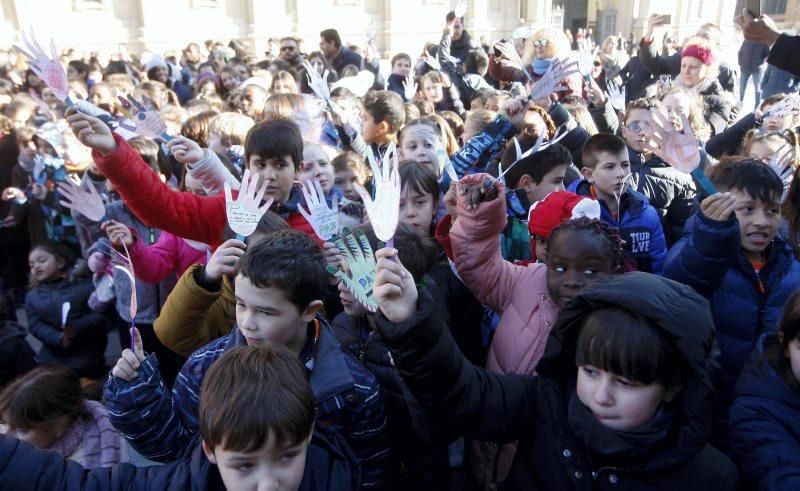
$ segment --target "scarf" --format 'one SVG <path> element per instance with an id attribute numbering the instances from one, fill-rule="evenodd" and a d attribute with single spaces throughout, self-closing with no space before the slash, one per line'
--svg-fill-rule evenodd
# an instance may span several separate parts
<path id="1" fill-rule="evenodd" d="M 542 76 L 551 66 L 555 58 L 534 58 L 532 65 L 533 71 L 537 76 Z"/>
<path id="2" fill-rule="evenodd" d="M 81 465 L 88 469 L 100 467 L 110 467 L 120 462 L 121 456 L 120 448 L 121 442 L 120 435 L 110 422 L 106 408 L 100 402 L 85 400 L 83 413 L 79 416 L 60 440 L 55 443 L 51 449 L 55 451 L 65 458 L 70 458 L 81 446 L 83 453 Z"/>

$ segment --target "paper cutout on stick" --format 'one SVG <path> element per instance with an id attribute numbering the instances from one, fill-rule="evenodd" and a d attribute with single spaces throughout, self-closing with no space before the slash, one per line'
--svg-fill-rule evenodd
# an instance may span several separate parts
<path id="1" fill-rule="evenodd" d="M 62 303 L 61 320 L 61 325 L 62 329 L 66 326 L 66 322 L 68 317 L 69 312 L 71 308 L 71 303 L 68 301 Z"/>
<path id="2" fill-rule="evenodd" d="M 578 72 L 577 66 L 577 62 L 573 61 L 565 64 L 561 59 L 555 59 L 550 67 L 540 79 L 532 85 L 529 100 L 537 100 L 547 98 L 553 93 L 566 90 L 567 87 L 564 81 L 573 74 Z"/>
<path id="3" fill-rule="evenodd" d="M 399 218 L 399 206 L 401 189 L 395 145 L 390 143 L 383 157 L 382 165 L 379 166 L 369 146 L 367 148 L 368 159 L 373 173 L 373 181 L 375 189 L 375 196 L 373 200 L 368 191 L 356 182 L 354 188 L 361 197 L 364 204 L 374 231 L 380 241 L 390 243 L 398 224 Z"/>
<path id="4" fill-rule="evenodd" d="M 85 190 L 70 180 L 66 180 L 58 184 L 58 189 L 64 199 L 60 201 L 61 205 L 79 213 L 94 222 L 101 222 L 107 220 L 105 209 L 105 205 L 102 198 L 98 193 L 94 185 L 89 185 L 89 191 Z"/>
<path id="5" fill-rule="evenodd" d="M 27 51 L 14 44 L 15 49 L 26 57 L 31 68 L 36 74 L 53 92 L 56 97 L 65 102 L 69 106 L 73 105 L 72 101 L 69 97 L 69 86 L 66 71 L 59 62 L 59 58 L 54 40 L 51 37 L 50 48 L 52 58 L 48 57 L 37 41 L 32 26 L 30 32 L 30 41 L 26 36 L 24 31 L 21 31 L 21 37 L 28 50 Z"/>
<path id="6" fill-rule="evenodd" d="M 309 86 L 319 99 L 323 100 L 328 104 L 330 104 L 331 95 L 327 82 L 329 75 L 329 70 L 325 69 L 322 77 L 310 63 L 309 61 L 304 59 L 302 62 L 304 68 L 305 68 Z"/>
<path id="7" fill-rule="evenodd" d="M 341 236 L 335 234 L 332 239 L 341 253 L 349 274 L 342 270 L 331 265 L 327 265 L 327 271 L 340 280 L 343 284 L 356 298 L 361 304 L 371 312 L 376 312 L 378 307 L 373 294 L 373 289 L 376 273 L 376 263 L 374 255 L 366 236 L 361 230 L 356 230 L 355 235 L 350 229 L 345 227 Z"/>
<path id="8" fill-rule="evenodd" d="M 332 207 L 328 207 L 324 193 L 318 179 L 310 179 L 302 186 L 302 190 L 308 210 L 308 212 L 302 204 L 298 206 L 298 210 L 303 217 L 307 220 L 314 230 L 317 236 L 324 241 L 329 241 L 338 230 L 338 196 L 333 196 L 331 206 Z"/>
<path id="9" fill-rule="evenodd" d="M 784 117 L 790 115 L 797 115 L 800 111 L 800 95 L 794 94 L 789 94 L 779 101 L 777 102 L 764 114 L 763 118 L 772 117 Z"/>
<path id="10" fill-rule="evenodd" d="M 137 101 L 132 95 L 128 95 L 127 98 L 120 96 L 118 98 L 122 105 L 121 109 L 124 115 L 128 117 L 133 124 L 132 125 L 127 122 L 120 123 L 119 126 L 138 135 L 153 138 L 161 138 L 168 142 L 173 138 L 166 133 L 166 125 L 158 113 L 152 101 L 147 96 L 143 96 L 141 101 Z"/>
<path id="11" fill-rule="evenodd" d="M 243 240 L 254 232 L 261 218 L 274 201 L 270 198 L 262 205 L 260 205 L 270 181 L 265 180 L 257 190 L 259 174 L 251 174 L 247 168 L 243 175 L 242 183 L 236 200 L 233 200 L 230 185 L 226 182 L 224 186 L 226 201 L 226 209 L 229 226 L 237 235 L 237 239 Z"/>

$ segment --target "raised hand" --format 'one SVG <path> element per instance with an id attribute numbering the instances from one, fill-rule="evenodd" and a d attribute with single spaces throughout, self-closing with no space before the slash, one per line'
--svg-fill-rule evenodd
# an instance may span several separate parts
<path id="1" fill-rule="evenodd" d="M 303 60 L 302 63 L 304 68 L 305 68 L 309 86 L 318 98 L 328 103 L 330 102 L 330 90 L 328 86 L 327 81 L 330 72 L 326 69 L 321 77 L 313 66 L 312 66 L 308 60 Z"/>
<path id="2" fill-rule="evenodd" d="M 432 69 L 437 71 L 441 71 L 442 67 L 438 60 L 434 57 L 427 53 L 425 53 L 425 54 L 422 58 L 422 60 L 432 68 Z"/>
<path id="3" fill-rule="evenodd" d="M 183 164 L 194 164 L 205 158 L 205 153 L 201 147 L 195 142 L 187 138 L 178 135 L 168 142 L 168 148 L 177 161 Z"/>
<path id="4" fill-rule="evenodd" d="M 367 46 L 374 46 L 377 33 L 377 29 L 373 21 L 371 19 L 365 31 L 367 39 Z"/>
<path id="5" fill-rule="evenodd" d="M 166 133 L 166 126 L 159 114 L 158 114 L 152 101 L 147 96 L 143 96 L 141 101 L 137 101 L 132 95 L 128 95 L 127 98 L 120 96 L 118 98 L 121 104 L 123 114 L 133 122 L 133 126 L 126 122 L 120 123 L 120 127 L 139 135 L 151 138 L 161 138 L 168 142 L 173 138 Z"/>
<path id="6" fill-rule="evenodd" d="M 24 204 L 27 200 L 27 199 L 23 190 L 15 187 L 4 188 L 0 197 L 3 201 L 9 201 L 13 200 L 20 204 Z"/>
<path id="7" fill-rule="evenodd" d="M 352 184 L 362 200 L 377 238 L 388 243 L 392 238 L 399 222 L 399 207 L 401 188 L 394 145 L 392 143 L 387 149 L 383 159 L 382 166 L 378 166 L 370 147 L 367 147 L 368 157 L 373 174 L 373 184 L 375 188 L 375 199 L 373 200 L 367 190 L 357 183 Z"/>
<path id="8" fill-rule="evenodd" d="M 418 86 L 415 80 L 415 75 L 413 67 L 409 72 L 405 79 L 402 83 L 404 91 L 404 96 L 407 101 L 411 101 L 415 96 L 418 90 Z"/>
<path id="9" fill-rule="evenodd" d="M 617 83 L 613 80 L 607 80 L 607 90 L 606 95 L 613 108 L 618 112 L 625 111 L 626 89 L 624 86 Z"/>
<path id="10" fill-rule="evenodd" d="M 646 142 L 644 146 L 671 166 L 685 173 L 690 173 L 700 165 L 700 157 L 697 139 L 685 114 L 681 114 L 683 132 L 676 130 L 665 116 L 658 110 L 654 108 L 651 112 L 653 123 L 653 130 L 650 136 L 651 140 Z"/>
<path id="11" fill-rule="evenodd" d="M 338 229 L 338 196 L 332 197 L 332 206 L 328 207 L 324 193 L 318 180 L 314 179 L 310 179 L 302 186 L 302 190 L 308 210 L 307 212 L 302 204 L 297 207 L 300 213 L 313 228 L 317 236 L 324 241 L 331 239 Z"/>
<path id="12" fill-rule="evenodd" d="M 704 199 L 700 205 L 701 212 L 707 217 L 713 220 L 720 221 L 726 221 L 730 219 L 731 215 L 734 211 L 736 200 L 730 193 L 716 193 Z"/>
<path id="13" fill-rule="evenodd" d="M 54 95 L 72 107 L 72 102 L 69 96 L 69 86 L 66 72 L 61 64 L 58 62 L 59 58 L 54 40 L 51 38 L 50 49 L 52 58 L 48 57 L 36 40 L 32 27 L 30 34 L 31 37 L 30 42 L 22 30 L 21 36 L 24 43 L 29 50 L 27 51 L 15 45 L 12 47 L 26 57 L 31 68 L 38 77 L 49 87 L 53 90 Z"/>
<path id="14" fill-rule="evenodd" d="M 84 190 L 81 186 L 68 179 L 57 184 L 57 187 L 63 199 L 58 202 L 63 206 L 77 212 L 94 222 L 101 222 L 107 219 L 103 200 L 93 185 L 88 185 L 89 191 Z"/>
<path id="15" fill-rule="evenodd" d="M 98 118 L 76 111 L 73 107 L 67 110 L 67 118 L 66 120 L 77 139 L 84 145 L 97 151 L 104 157 L 113 153 L 117 148 L 117 144 L 109 127 Z"/>
<path id="16" fill-rule="evenodd" d="M 532 86 L 529 100 L 539 100 L 547 98 L 553 93 L 568 89 L 563 81 L 570 76 L 578 72 L 577 66 L 577 62 L 573 61 L 565 64 L 561 59 L 555 59 L 550 67 L 536 83 Z"/>
<path id="17" fill-rule="evenodd" d="M 776 173 L 779 176 L 786 186 L 793 180 L 794 170 L 791 165 L 795 157 L 794 150 L 787 144 L 781 147 L 772 155 L 768 164 Z"/>
<path id="18" fill-rule="evenodd" d="M 137 376 L 137 372 L 141 364 L 145 359 L 142 340 L 139 331 L 135 328 L 131 328 L 132 342 L 133 349 L 126 348 L 123 352 L 117 363 L 112 370 L 111 375 L 129 382 L 136 380 Z"/>
<path id="19" fill-rule="evenodd" d="M 356 230 L 355 235 L 350 229 L 345 227 L 341 236 L 335 234 L 332 240 L 341 253 L 344 264 L 343 270 L 332 265 L 327 265 L 327 271 L 339 279 L 364 307 L 374 313 L 377 309 L 377 304 L 373 295 L 373 286 L 376 274 L 375 265 L 375 258 L 365 234 L 360 230 Z"/>
<path id="20" fill-rule="evenodd" d="M 230 185 L 226 182 L 224 187 L 227 215 L 230 228 L 237 234 L 237 239 L 242 241 L 254 232 L 261 218 L 274 201 L 270 197 L 262 206 L 261 203 L 267 188 L 269 181 L 265 180 L 257 190 L 257 186 L 259 178 L 257 174 L 250 175 L 249 169 L 245 169 L 237 198 L 233 201 Z"/>
<path id="21" fill-rule="evenodd" d="M 663 17 L 658 14 L 652 14 L 647 21 L 647 25 L 644 38 L 648 39 L 652 39 L 653 34 L 656 27 L 663 25 L 664 21 Z"/>
<path id="22" fill-rule="evenodd" d="M 495 44 L 495 48 L 500 51 L 501 55 L 513 63 L 517 68 L 521 70 L 531 83 L 535 82 L 524 64 L 512 41 L 507 42 L 500 42 Z"/>
<path id="23" fill-rule="evenodd" d="M 106 233 L 114 246 L 120 247 L 124 244 L 125 248 L 133 246 L 134 242 L 133 236 L 131 230 L 126 225 L 112 220 L 101 225 L 102 230 Z"/>
<path id="24" fill-rule="evenodd" d="M 392 248 L 382 248 L 376 252 L 376 271 L 375 282 L 373 286 L 374 298 L 381 311 L 387 319 L 395 323 L 402 323 L 409 319 L 417 310 L 418 292 L 413 277 L 400 262 L 397 251 Z"/>
<path id="25" fill-rule="evenodd" d="M 584 79 L 585 90 L 587 94 L 587 98 L 594 106 L 599 107 L 603 106 L 606 102 L 605 94 L 602 91 L 598 84 L 590 77 L 588 80 Z"/>
<path id="26" fill-rule="evenodd" d="M 206 279 L 211 282 L 217 282 L 222 280 L 223 275 L 232 275 L 239 260 L 244 254 L 246 247 L 245 243 L 236 239 L 229 239 L 219 246 L 210 257 L 204 269 L 204 274 Z"/>

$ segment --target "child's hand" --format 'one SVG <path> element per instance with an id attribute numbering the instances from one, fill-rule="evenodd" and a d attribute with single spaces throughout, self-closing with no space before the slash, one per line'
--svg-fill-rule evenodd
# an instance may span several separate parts
<path id="1" fill-rule="evenodd" d="M 498 194 L 498 190 L 491 179 L 487 178 L 482 183 L 472 184 L 459 183 L 460 192 L 465 198 L 465 205 L 468 210 L 472 210 L 477 208 L 481 202 L 491 201 L 497 198 Z"/>
<path id="2" fill-rule="evenodd" d="M 343 258 L 341 253 L 339 249 L 335 243 L 329 242 L 325 242 L 323 245 L 323 254 L 325 258 L 327 264 L 335 267 L 340 268 L 342 264 Z"/>
<path id="3" fill-rule="evenodd" d="M 3 201 L 18 200 L 24 197 L 24 193 L 21 189 L 14 187 L 9 187 L 4 189 L 3 189 L 1 197 Z"/>
<path id="4" fill-rule="evenodd" d="M 113 245 L 119 247 L 124 243 L 127 247 L 133 246 L 134 242 L 133 236 L 131 230 L 125 225 L 112 220 L 108 222 L 101 224 L 101 228 L 111 240 Z"/>
<path id="5" fill-rule="evenodd" d="M 587 96 L 588 101 L 592 103 L 596 107 L 600 107 L 606 103 L 605 96 L 602 91 L 598 84 L 591 77 L 588 82 L 584 80 L 585 88 Z"/>
<path id="6" fill-rule="evenodd" d="M 701 212 L 707 217 L 713 220 L 720 221 L 725 221 L 729 220 L 734 210 L 735 202 L 735 197 L 728 193 L 716 193 L 704 199 L 701 204 Z"/>
<path id="7" fill-rule="evenodd" d="M 194 164 L 203 159 L 205 156 L 203 149 L 195 142 L 187 138 L 178 136 L 173 138 L 168 144 L 170 151 L 175 157 L 177 161 L 183 164 Z"/>
<path id="8" fill-rule="evenodd" d="M 234 239 L 229 239 L 217 248 L 209 260 L 205 267 L 205 276 L 208 281 L 213 282 L 221 281 L 223 275 L 229 275 L 234 273 L 238 261 L 245 252 L 246 246 L 244 242 Z"/>
<path id="9" fill-rule="evenodd" d="M 526 96 L 522 95 L 508 101 L 504 104 L 500 111 L 500 113 L 510 119 L 514 126 L 521 131 L 525 126 L 525 118 L 529 102 Z"/>
<path id="10" fill-rule="evenodd" d="M 413 277 L 400 262 L 396 249 L 384 248 L 377 251 L 376 256 L 376 278 L 373 287 L 373 293 L 379 308 L 388 319 L 395 323 L 402 323 L 411 317 L 417 310 L 417 305 L 418 294 Z"/>
<path id="11" fill-rule="evenodd" d="M 67 117 L 67 122 L 78 140 L 84 145 L 98 151 L 104 157 L 112 154 L 117 148 L 117 144 L 108 126 L 99 119 L 79 112 L 73 108 L 69 108 L 66 113 Z"/>
<path id="12" fill-rule="evenodd" d="M 134 350 L 126 348 L 123 352 L 117 363 L 112 370 L 112 376 L 120 378 L 128 382 L 134 381 L 137 377 L 137 371 L 141 363 L 145 358 L 141 336 L 137 328 L 133 328 L 132 331 L 134 346 Z"/>
<path id="13" fill-rule="evenodd" d="M 456 182 L 451 182 L 447 192 L 445 193 L 444 198 L 444 202 L 446 209 L 447 213 L 452 217 L 452 220 L 454 223 L 458 216 L 457 209 L 457 186 Z"/>

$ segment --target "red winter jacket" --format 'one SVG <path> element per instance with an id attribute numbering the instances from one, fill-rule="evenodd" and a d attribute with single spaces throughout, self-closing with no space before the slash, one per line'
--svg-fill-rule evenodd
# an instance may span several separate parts
<path id="1" fill-rule="evenodd" d="M 113 134 L 118 146 L 116 151 L 105 158 L 96 151 L 92 152 L 93 159 L 100 170 L 113 184 L 125 203 L 143 223 L 180 237 L 205 243 L 215 249 L 223 242 L 223 235 L 227 222 L 225 198 L 223 193 L 213 196 L 201 196 L 186 192 L 178 192 L 171 189 L 151 169 L 134 149 L 119 135 Z M 299 230 L 307 234 L 320 246 L 323 242 L 315 234 L 310 224 L 296 211 L 285 213 L 285 205 L 279 203 L 272 205 L 270 209 L 283 217 L 291 228 Z"/>

